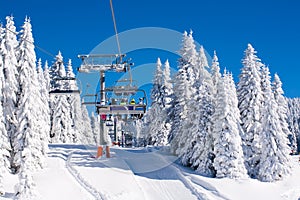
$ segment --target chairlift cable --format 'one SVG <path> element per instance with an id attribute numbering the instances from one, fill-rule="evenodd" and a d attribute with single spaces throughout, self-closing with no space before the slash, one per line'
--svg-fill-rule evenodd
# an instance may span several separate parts
<path id="1" fill-rule="evenodd" d="M 117 43 L 118 50 L 120 57 L 120 63 L 122 63 L 122 56 L 120 44 L 118 34 L 116 22 L 114 11 L 112 0 L 110 0 L 110 7 L 112 15 L 112 17 L 114 25 L 115 34 Z M 128 65 L 128 70 L 130 81 L 130 85 L 132 85 L 132 73 L 131 75 L 130 65 Z"/>
<path id="2" fill-rule="evenodd" d="M 55 58 L 55 55 L 54 55 L 48 51 L 42 48 L 30 41 L 25 39 L 20 38 L 20 39 L 25 41 L 33 45 L 42 52 L 54 58 Z M 6 29 L 6 30 L 16 35 L 18 35 L 18 33 L 7 28 Z"/>
<path id="3" fill-rule="evenodd" d="M 119 41 L 117 28 L 115 16 L 113 6 L 112 0 L 110 0 L 110 7 L 112 15 L 112 16 L 114 27 L 116 39 L 117 42 L 118 52 L 120 56 L 120 60 L 122 61 L 122 57 L 121 54 L 122 56 L 121 52 L 120 43 Z"/>

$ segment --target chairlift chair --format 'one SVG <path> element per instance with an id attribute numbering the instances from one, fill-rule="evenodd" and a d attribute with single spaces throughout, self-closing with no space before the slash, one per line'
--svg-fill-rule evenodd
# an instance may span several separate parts
<path id="1" fill-rule="evenodd" d="M 60 77 L 58 78 L 54 78 L 53 81 L 55 81 L 59 86 L 56 88 L 50 89 L 49 94 L 52 95 L 71 95 L 80 94 L 80 90 L 79 90 L 76 85 L 76 89 L 72 89 L 70 86 L 70 81 L 76 81 L 76 78 L 74 77 Z M 64 85 L 68 85 L 67 86 L 65 89 Z"/>

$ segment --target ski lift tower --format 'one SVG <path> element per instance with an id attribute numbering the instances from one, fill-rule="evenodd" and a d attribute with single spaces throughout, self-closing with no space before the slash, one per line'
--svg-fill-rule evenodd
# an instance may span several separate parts
<path id="1" fill-rule="evenodd" d="M 102 152 L 102 146 L 106 146 L 106 152 L 109 152 L 109 147 L 107 146 L 107 142 L 105 138 L 107 132 L 106 129 L 106 124 L 107 116 L 127 116 L 133 116 L 143 115 L 146 111 L 147 103 L 141 104 L 130 104 L 128 99 L 124 102 L 120 101 L 126 96 L 133 96 L 136 92 L 141 91 L 144 96 L 143 98 L 147 100 L 145 92 L 132 85 L 132 79 L 130 69 L 133 64 L 128 60 L 124 61 L 125 55 L 123 54 L 90 54 L 88 55 L 77 55 L 82 61 L 82 63 L 78 69 L 78 72 L 83 73 L 90 73 L 95 72 L 99 73 L 99 78 L 100 88 L 99 95 L 95 93 L 96 100 L 93 102 L 88 102 L 84 101 L 84 104 L 95 104 L 97 111 L 100 117 L 100 138 L 97 157 L 101 156 Z M 119 86 L 115 86 L 106 88 L 105 79 L 105 72 L 111 72 L 122 73 L 128 72 L 130 76 L 129 80 L 127 80 L 128 84 Z M 110 104 L 106 97 L 108 93 L 113 93 L 115 96 L 119 96 L 119 98 L 114 98 L 110 100 Z M 114 138 L 116 141 L 116 133 L 114 133 Z"/>

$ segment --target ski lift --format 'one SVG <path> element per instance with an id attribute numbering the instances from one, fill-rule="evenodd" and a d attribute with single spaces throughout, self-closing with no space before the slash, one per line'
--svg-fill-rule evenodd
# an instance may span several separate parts
<path id="1" fill-rule="evenodd" d="M 90 54 L 86 55 L 78 55 L 78 58 L 80 58 L 82 62 L 79 68 L 78 69 L 79 72 L 84 73 L 88 73 L 100 71 L 108 71 L 125 72 L 127 71 L 129 67 L 133 65 L 133 63 L 129 62 L 132 60 L 130 59 L 124 61 L 125 54 Z"/>
<path id="2" fill-rule="evenodd" d="M 71 95 L 80 94 L 80 90 L 78 88 L 76 84 L 76 78 L 74 77 L 61 77 L 57 78 L 53 78 L 54 84 L 58 87 L 50 88 L 49 94 L 52 95 Z"/>
<path id="3" fill-rule="evenodd" d="M 141 103 L 136 104 L 130 103 L 129 100 L 131 99 L 132 95 L 128 96 L 123 96 L 125 95 L 119 96 L 115 96 L 110 99 L 109 100 L 110 103 L 104 105 L 100 104 L 96 104 L 98 114 L 103 115 L 128 115 L 132 117 L 133 116 L 137 118 L 139 118 L 146 112 L 147 104 L 146 92 L 144 90 L 138 89 L 133 90 L 135 91 L 128 91 L 124 90 L 120 93 L 125 94 L 135 94 L 135 95 L 139 94 L 142 96 L 139 98 L 144 100 L 139 102 Z M 110 88 L 105 90 L 107 93 L 112 92 L 116 92 L 112 89 Z M 128 119 L 131 117 L 127 117 L 124 119 Z"/>

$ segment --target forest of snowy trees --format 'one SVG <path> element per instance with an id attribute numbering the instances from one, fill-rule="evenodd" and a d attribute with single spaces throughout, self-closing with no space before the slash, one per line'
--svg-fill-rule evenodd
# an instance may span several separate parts
<path id="1" fill-rule="evenodd" d="M 300 142 L 300 99 L 290 99 L 285 97 L 279 76 L 275 74 L 272 83 L 269 70 L 257 56 L 253 47 L 249 44 L 245 51 L 238 83 L 234 83 L 233 76 L 229 71 L 220 72 L 220 64 L 215 51 L 210 67 L 203 47 L 196 49 L 192 33 L 184 32 L 177 73 L 172 78 L 168 59 L 163 63 L 158 58 L 151 94 L 152 104 L 142 120 L 126 125 L 135 135 L 139 145 L 169 146 L 171 152 L 177 156 L 182 164 L 192 168 L 202 175 L 213 177 L 243 178 L 250 177 L 269 182 L 279 180 L 291 173 L 291 167 L 289 154 L 299 152 Z M 57 54 L 51 64 L 36 58 L 35 48 L 30 19 L 26 17 L 21 30 L 17 30 L 12 16 L 7 16 L 5 25 L 0 25 L 0 183 L 0 194 L 3 189 L 3 175 L 5 171 L 19 176 L 19 182 L 16 187 L 15 199 L 32 199 L 36 196 L 33 173 L 44 167 L 49 143 L 68 143 L 95 144 L 99 139 L 99 117 L 94 114 L 90 117 L 85 106 L 81 102 L 79 93 L 61 95 L 48 93 L 57 90 L 78 90 L 71 60 L 64 62 L 61 52 Z"/>
<path id="2" fill-rule="evenodd" d="M 6 17 L 6 25 L 0 25 L 0 89 L 1 93 L 0 114 L 0 193 L 2 192 L 3 186 L 3 175 L 6 170 L 19 176 L 19 183 L 16 187 L 15 199 L 32 199 L 35 195 L 36 197 L 32 175 L 35 171 L 44 167 L 47 155 L 48 143 L 70 143 L 95 144 L 88 113 L 85 107 L 81 105 L 79 93 L 74 95 L 48 95 L 51 89 L 60 89 L 64 88 L 73 89 L 77 88 L 76 81 L 72 79 L 63 83 L 60 79 L 74 77 L 71 60 L 69 61 L 66 68 L 60 51 L 52 64 L 49 68 L 47 60 L 43 66 L 40 58 L 37 62 L 30 20 L 27 16 L 20 32 L 17 30 L 12 16 Z"/>
<path id="3" fill-rule="evenodd" d="M 279 76 L 275 74 L 272 83 L 269 69 L 257 56 L 254 48 L 249 44 L 245 51 L 238 83 L 235 85 L 232 74 L 228 71 L 220 72 L 220 65 L 216 52 L 214 52 L 211 66 L 209 66 L 202 45 L 197 52 L 192 33 L 184 32 L 178 67 L 178 71 L 172 79 L 170 75 L 170 67 L 167 60 L 163 66 L 159 58 L 153 81 L 153 86 L 151 94 L 152 105 L 143 120 L 140 134 L 146 144 L 150 145 L 163 146 L 169 145 L 172 153 L 178 156 L 181 163 L 192 168 L 201 174 L 212 177 L 219 177 L 238 178 L 249 177 L 268 182 L 279 180 L 291 173 L 290 153 L 297 153 L 297 147 L 299 142 L 300 100 L 285 98 Z"/>

